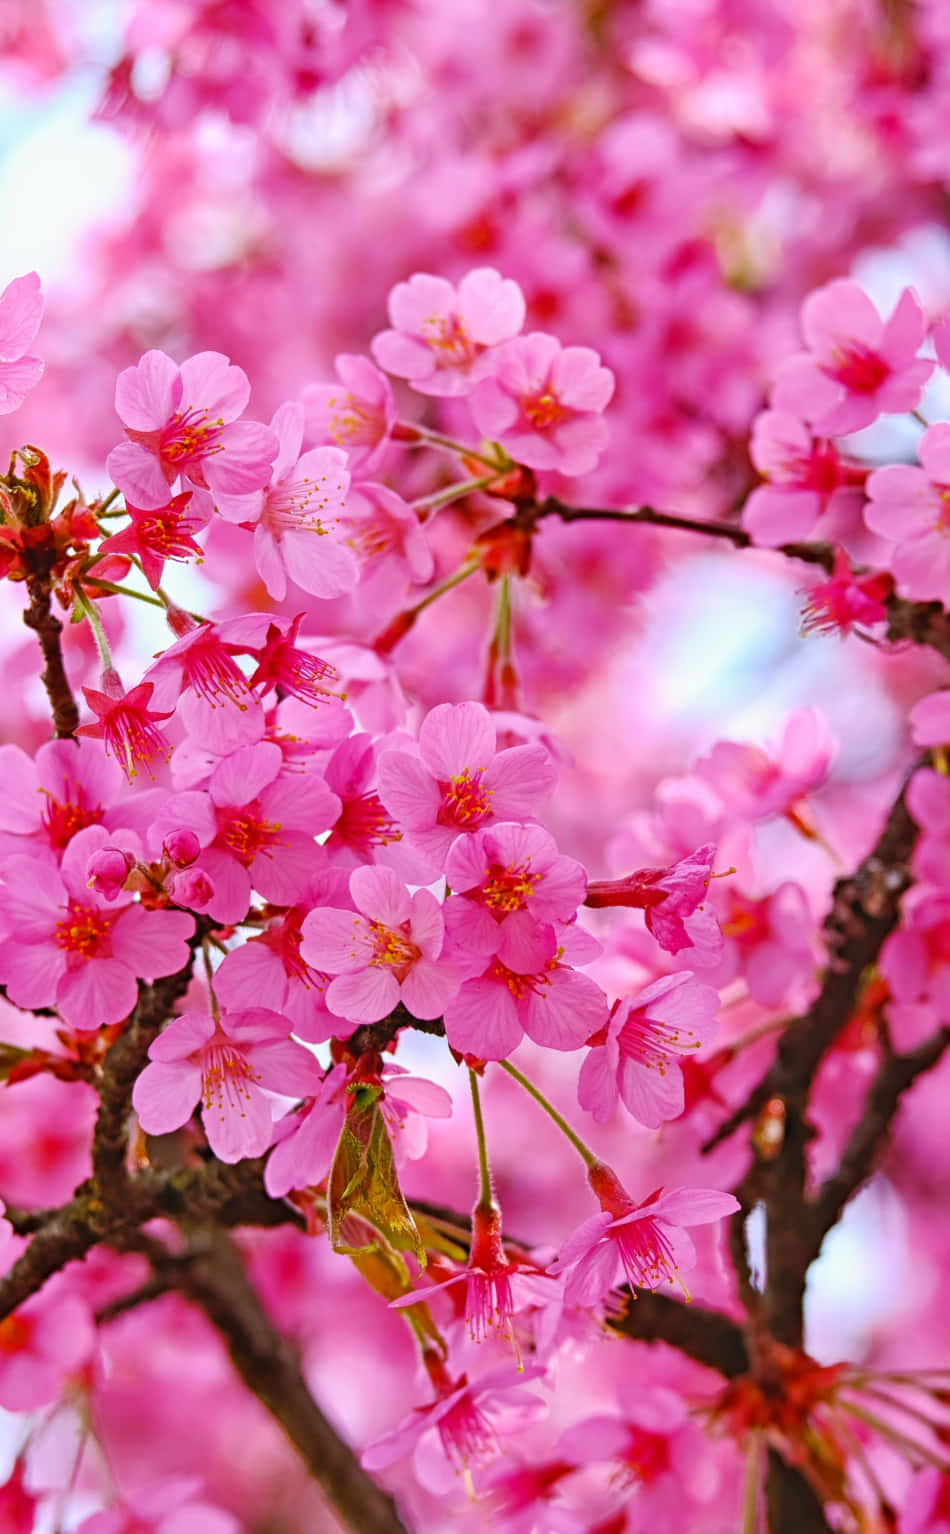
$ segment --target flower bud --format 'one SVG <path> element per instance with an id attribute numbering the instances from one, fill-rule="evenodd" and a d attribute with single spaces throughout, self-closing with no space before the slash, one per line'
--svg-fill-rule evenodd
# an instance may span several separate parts
<path id="1" fill-rule="evenodd" d="M 118 896 L 135 864 L 135 858 L 129 853 L 113 847 L 105 847 L 92 855 L 87 866 L 87 884 L 108 900 L 113 900 Z"/>
<path id="2" fill-rule="evenodd" d="M 177 905 L 200 912 L 206 908 L 215 894 L 215 883 L 203 869 L 191 868 L 175 874 L 169 882 L 168 887 L 169 893 Z"/>
<path id="3" fill-rule="evenodd" d="M 172 864 L 179 868 L 185 868 L 194 863 L 201 851 L 199 839 L 194 832 L 186 828 L 180 828 L 170 832 L 163 842 L 163 850 Z"/>

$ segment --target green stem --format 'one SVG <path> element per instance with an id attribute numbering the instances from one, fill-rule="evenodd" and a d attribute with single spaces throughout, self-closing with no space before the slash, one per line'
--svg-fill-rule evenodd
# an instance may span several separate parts
<path id="1" fill-rule="evenodd" d="M 453 484 L 440 491 L 412 502 L 415 511 L 434 511 L 447 504 L 471 493 L 483 489 L 499 477 L 497 472 L 491 475 L 471 479 Z"/>
<path id="2" fill-rule="evenodd" d="M 458 570 L 430 591 L 411 611 L 417 615 L 439 598 L 471 576 L 480 568 L 481 562 L 479 558 L 467 562 Z"/>
<path id="3" fill-rule="evenodd" d="M 479 1207 L 489 1209 L 493 1203 L 493 1192 L 491 1172 L 488 1157 L 486 1140 L 477 1074 L 469 1068 L 469 1077 L 478 1149 L 480 1182 Z"/>
<path id="4" fill-rule="evenodd" d="M 77 601 L 88 619 L 93 632 L 103 670 L 114 670 L 111 653 L 97 608 L 83 588 L 77 584 L 74 588 Z"/>
<path id="5" fill-rule="evenodd" d="M 117 488 L 113 488 L 96 509 L 96 513 L 97 517 L 102 515 L 118 496 L 122 492 Z M 118 514 L 127 514 L 123 511 Z"/>
<path id="6" fill-rule="evenodd" d="M 480 452 L 442 434 L 420 426 L 412 425 L 411 430 L 418 434 L 418 445 L 432 445 L 444 447 L 462 456 L 484 464 L 494 470 L 496 474 L 503 472 L 506 466 Z M 401 444 L 407 446 L 415 445 L 410 441 Z"/>
<path id="7" fill-rule="evenodd" d="M 500 1066 L 533 1097 L 566 1137 L 581 1157 L 589 1169 L 598 1165 L 600 1160 L 570 1127 L 566 1121 L 541 1092 L 515 1067 L 508 1061 L 499 1061 Z"/>

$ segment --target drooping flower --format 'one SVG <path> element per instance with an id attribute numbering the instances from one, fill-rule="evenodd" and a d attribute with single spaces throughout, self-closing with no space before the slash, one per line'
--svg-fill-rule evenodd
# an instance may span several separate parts
<path id="1" fill-rule="evenodd" d="M 140 766 L 149 766 L 156 758 L 167 760 L 171 753 L 171 745 L 155 722 L 171 717 L 172 710 L 156 710 L 151 707 L 153 684 L 145 681 L 126 692 L 116 671 L 110 667 L 103 670 L 101 691 L 84 686 L 82 690 L 89 706 L 97 717 L 97 723 L 81 726 L 77 734 L 104 740 L 106 750 L 122 767 L 130 783 L 136 777 Z"/>
<path id="2" fill-rule="evenodd" d="M 131 519 L 130 525 L 101 542 L 99 554 L 130 554 L 138 557 L 149 585 L 155 590 L 161 583 L 165 559 L 185 561 L 191 558 L 201 559 L 204 552 L 193 536 L 208 524 L 212 514 L 213 504 L 209 493 L 194 488 L 169 498 L 167 504 L 146 510 L 126 501 L 126 509 Z"/>
<path id="3" fill-rule="evenodd" d="M 887 618 L 886 600 L 893 590 L 893 577 L 885 570 L 858 577 L 843 549 L 836 548 L 831 578 L 808 589 L 802 612 L 802 632 L 836 633 L 845 638 L 858 624 L 871 627 Z"/>
<path id="4" fill-rule="evenodd" d="M 401 1000 L 417 1018 L 436 1018 L 458 987 L 459 977 L 455 965 L 443 958 L 444 927 L 440 904 L 428 889 L 419 889 L 412 896 L 397 875 L 388 868 L 376 866 L 357 868 L 350 877 L 350 894 L 357 912 L 328 908 L 313 910 L 302 923 L 301 955 L 311 966 L 335 976 L 325 992 L 326 1005 L 336 1014 L 359 1023 L 373 1023 L 388 1015 Z"/>
<path id="5" fill-rule="evenodd" d="M 675 954 L 692 947 L 696 952 L 694 962 L 706 964 L 716 963 L 722 954 L 723 939 L 716 915 L 704 906 L 716 851 L 715 845 L 707 844 L 665 869 L 640 869 L 622 879 L 591 882 L 584 903 L 591 907 L 625 906 L 643 909 L 646 926 L 663 950 Z"/>
<path id="6" fill-rule="evenodd" d="M 586 1307 L 598 1305 L 623 1279 L 633 1288 L 651 1288 L 681 1282 L 680 1275 L 696 1265 L 696 1251 L 683 1227 L 714 1222 L 737 1211 L 740 1207 L 733 1195 L 703 1188 L 684 1188 L 665 1193 L 658 1189 L 640 1204 L 632 1199 L 609 1168 L 600 1163 L 591 1168 L 587 1178 L 601 1205 L 601 1211 L 582 1224 L 564 1244 L 549 1272 L 565 1278 L 565 1302 Z"/>
<path id="7" fill-rule="evenodd" d="M 594 467 L 607 442 L 608 430 L 602 414 L 614 393 L 614 376 L 591 348 L 572 346 L 563 349 L 557 339 L 540 331 L 506 342 L 485 361 L 469 402 L 475 424 L 487 437 L 498 441 L 516 461 L 538 470 L 555 470 L 570 476 L 585 474 Z"/>
<path id="8" fill-rule="evenodd" d="M 809 294 L 802 307 L 801 322 L 808 351 L 787 359 L 780 368 L 772 396 L 774 407 L 810 422 L 817 435 L 828 436 L 850 433 L 869 425 L 883 413 L 909 411 L 917 406 L 923 386 L 936 366 L 932 360 L 916 357 L 926 331 L 926 319 L 914 292 L 905 288 L 891 317 L 884 323 L 868 295 L 852 280 L 837 279 Z"/>
<path id="9" fill-rule="evenodd" d="M 518 285 L 491 268 L 477 268 L 467 273 L 456 288 L 444 278 L 416 272 L 408 281 L 397 284 L 390 294 L 388 308 L 392 328 L 375 335 L 370 346 L 377 363 L 388 372 L 408 379 L 418 392 L 434 396 L 465 395 L 472 387 L 473 367 L 488 349 L 518 334 L 525 319 L 525 302 Z"/>
<path id="10" fill-rule="evenodd" d="M 210 1148 L 220 1160 L 230 1163 L 262 1154 L 271 1144 L 274 1126 L 267 1090 L 300 1098 L 318 1091 L 323 1074 L 313 1055 L 289 1038 L 290 1022 L 268 1009 L 256 1007 L 223 1014 L 216 1020 L 204 1012 L 191 1011 L 174 1018 L 149 1048 L 149 1064 L 140 1074 L 133 1090 L 133 1105 L 145 1133 L 164 1134 L 185 1125 L 200 1100 L 203 1124 Z"/>

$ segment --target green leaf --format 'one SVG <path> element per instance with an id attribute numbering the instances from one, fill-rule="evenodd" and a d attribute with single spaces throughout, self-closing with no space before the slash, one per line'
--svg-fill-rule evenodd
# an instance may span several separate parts
<path id="1" fill-rule="evenodd" d="M 398 1251 L 411 1251 L 422 1267 L 426 1262 L 425 1246 L 398 1183 L 392 1147 L 379 1105 L 383 1088 L 364 1084 L 351 1092 L 346 1117 L 330 1173 L 327 1198 L 329 1236 L 334 1250 L 350 1254 L 374 1251 L 383 1243 Z"/>

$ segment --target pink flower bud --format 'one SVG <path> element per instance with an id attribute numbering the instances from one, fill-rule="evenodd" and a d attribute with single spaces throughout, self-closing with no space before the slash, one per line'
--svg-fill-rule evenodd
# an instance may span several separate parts
<path id="1" fill-rule="evenodd" d="M 199 839 L 194 832 L 184 827 L 170 832 L 163 842 L 163 850 L 172 864 L 179 868 L 185 868 L 194 863 L 201 851 Z"/>
<path id="2" fill-rule="evenodd" d="M 108 900 L 114 900 L 122 889 L 128 876 L 135 864 L 135 858 L 129 853 L 113 847 L 105 847 L 92 855 L 87 866 L 88 886 L 94 889 Z"/>
<path id="3" fill-rule="evenodd" d="M 197 911 L 201 911 L 207 908 L 215 893 L 215 883 L 204 870 L 194 868 L 175 874 L 168 885 L 169 893 L 178 905 Z"/>

